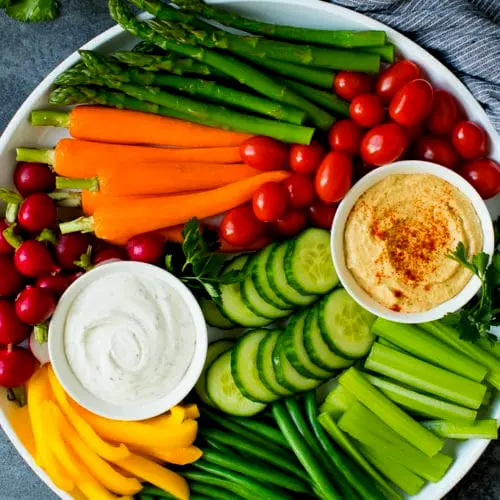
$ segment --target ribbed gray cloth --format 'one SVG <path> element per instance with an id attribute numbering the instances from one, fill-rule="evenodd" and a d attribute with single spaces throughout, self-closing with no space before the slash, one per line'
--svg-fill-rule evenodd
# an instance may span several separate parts
<path id="1" fill-rule="evenodd" d="M 334 0 L 332 3 L 353 9 L 386 24 L 409 37 L 434 55 L 459 77 L 485 109 L 496 130 L 500 133 L 500 0 Z"/>

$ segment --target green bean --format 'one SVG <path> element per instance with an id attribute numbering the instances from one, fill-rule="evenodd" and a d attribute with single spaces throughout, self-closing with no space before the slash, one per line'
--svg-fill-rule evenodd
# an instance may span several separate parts
<path id="1" fill-rule="evenodd" d="M 209 497 L 202 495 L 190 495 L 190 499 L 193 500 L 214 500 L 213 497 Z"/>
<path id="2" fill-rule="evenodd" d="M 242 497 L 233 493 L 227 491 L 223 489 L 201 483 L 192 482 L 190 485 L 190 489 L 192 493 L 199 495 L 204 495 L 208 497 L 213 500 L 241 500 Z M 190 498 L 195 498 L 192 494 Z"/>
<path id="3" fill-rule="evenodd" d="M 138 495 L 138 499 L 141 500 L 154 500 L 154 497 L 149 495 L 143 494 L 142 493 Z"/>
<path id="4" fill-rule="evenodd" d="M 212 438 L 207 437 L 203 431 L 203 435 L 207 444 L 221 452 L 226 454 L 230 456 L 234 455 L 237 456 L 237 452 L 219 441 Z"/>
<path id="5" fill-rule="evenodd" d="M 190 469 L 192 470 L 184 470 L 180 472 L 182 476 L 189 480 L 190 484 L 194 482 L 218 487 L 228 491 L 245 499 L 246 500 L 254 500 L 254 493 L 241 485 L 232 482 L 210 473 L 203 471 Z"/>
<path id="6" fill-rule="evenodd" d="M 290 449 L 290 445 L 279 430 L 274 428 L 269 425 L 259 421 L 242 417 L 227 417 L 231 420 L 251 431 L 258 434 L 267 440 L 269 440 L 285 448 Z"/>
<path id="7" fill-rule="evenodd" d="M 175 497 L 174 497 L 169 493 L 155 486 L 149 485 L 145 485 L 141 491 L 139 495 L 148 495 L 151 497 L 157 497 L 175 500 Z"/>

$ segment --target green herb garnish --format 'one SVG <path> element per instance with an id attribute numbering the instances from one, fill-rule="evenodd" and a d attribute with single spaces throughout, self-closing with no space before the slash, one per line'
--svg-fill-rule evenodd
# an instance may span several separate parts
<path id="1" fill-rule="evenodd" d="M 5 8 L 7 16 L 22 22 L 33 22 L 50 21 L 56 18 L 59 12 L 59 4 L 58 0 L 0 0 L 0 8 Z"/>

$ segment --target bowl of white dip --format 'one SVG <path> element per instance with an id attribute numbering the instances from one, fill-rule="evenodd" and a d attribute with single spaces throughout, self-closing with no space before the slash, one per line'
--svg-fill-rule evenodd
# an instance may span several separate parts
<path id="1" fill-rule="evenodd" d="M 171 274 L 159 267 L 137 262 L 114 262 L 94 269 L 75 281 L 61 297 L 49 327 L 49 354 L 54 371 L 68 394 L 78 403 L 93 413 L 112 419 L 127 420 L 142 420 L 161 414 L 180 402 L 194 386 L 202 371 L 207 349 L 207 331 L 202 312 L 195 298 L 183 283 Z"/>

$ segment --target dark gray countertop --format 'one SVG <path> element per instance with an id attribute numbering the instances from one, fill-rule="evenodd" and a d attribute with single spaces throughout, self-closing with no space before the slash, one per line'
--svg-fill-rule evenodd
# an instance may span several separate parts
<path id="1" fill-rule="evenodd" d="M 112 25 L 107 9 L 107 2 L 103 0 L 64 0 L 61 16 L 54 22 L 35 25 L 25 25 L 9 19 L 0 10 L 0 94 L 1 98 L 0 113 L 0 133 L 5 128 L 13 115 L 35 87 L 56 65 L 90 39 Z M 23 461 L 4 434 L 0 430 L 0 499 L 33 500 L 42 500 L 56 498 Z M 500 499 L 500 443 L 495 443 L 489 447 L 485 454 L 469 473 L 447 498 L 455 500 L 487 500 Z"/>

